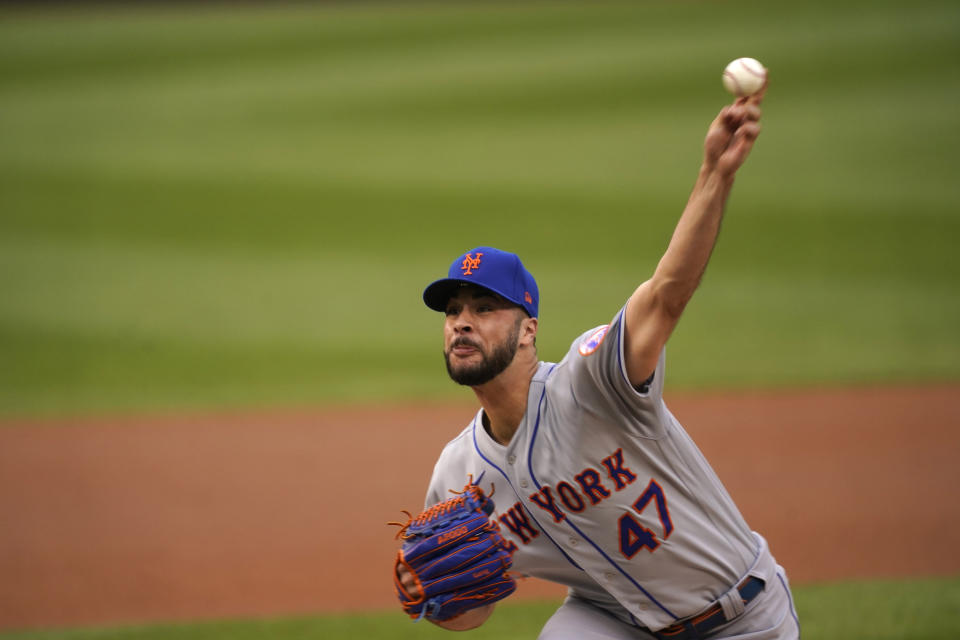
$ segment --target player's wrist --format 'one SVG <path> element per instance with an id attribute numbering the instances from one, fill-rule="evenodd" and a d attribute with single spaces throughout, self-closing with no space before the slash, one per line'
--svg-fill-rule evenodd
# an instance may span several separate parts
<path id="1" fill-rule="evenodd" d="M 734 182 L 736 171 L 725 171 L 719 163 L 713 162 L 705 161 L 701 167 L 696 184 L 699 191 L 709 193 L 728 193 Z"/>

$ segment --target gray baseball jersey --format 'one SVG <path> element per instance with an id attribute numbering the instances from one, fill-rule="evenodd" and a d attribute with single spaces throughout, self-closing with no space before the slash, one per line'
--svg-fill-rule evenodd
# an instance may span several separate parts
<path id="1" fill-rule="evenodd" d="M 606 610 L 626 622 L 657 631 L 720 601 L 739 581 L 753 571 L 766 581 L 774 580 L 775 565 L 762 538 L 752 533 L 711 467 L 663 402 L 664 354 L 650 380 L 639 390 L 628 382 L 624 358 L 623 309 L 611 323 L 580 335 L 560 364 L 541 363 L 531 383 L 525 417 L 508 446 L 497 443 L 484 429 L 481 410 L 469 425 L 445 447 L 435 467 L 425 502 L 428 506 L 450 497 L 449 491 L 461 489 L 470 476 L 487 491 L 494 487 L 495 518 L 508 542 L 515 546 L 513 571 L 568 585 L 573 595 Z"/>

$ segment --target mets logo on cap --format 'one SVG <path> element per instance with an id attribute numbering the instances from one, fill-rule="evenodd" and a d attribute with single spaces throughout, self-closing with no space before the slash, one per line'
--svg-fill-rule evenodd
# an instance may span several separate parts
<path id="1" fill-rule="evenodd" d="M 598 328 L 583 340 L 579 346 L 578 350 L 581 356 L 588 356 L 595 352 L 603 342 L 609 328 L 609 325 L 605 325 Z"/>
<path id="2" fill-rule="evenodd" d="M 463 275 L 472 275 L 473 271 L 474 270 L 479 268 L 483 252 L 477 252 L 475 256 L 470 253 L 465 254 L 463 261 L 460 267 L 463 272 Z"/>

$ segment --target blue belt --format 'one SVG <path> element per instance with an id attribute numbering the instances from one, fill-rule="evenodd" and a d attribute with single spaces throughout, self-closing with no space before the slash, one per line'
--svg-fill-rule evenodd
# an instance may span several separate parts
<path id="1" fill-rule="evenodd" d="M 678 622 L 670 626 L 653 633 L 654 636 L 662 640 L 699 640 L 715 629 L 728 621 L 724 613 L 721 605 L 717 603 L 702 613 Z M 764 581 L 750 575 L 738 585 L 737 589 L 745 606 L 763 591 L 765 585 Z"/>

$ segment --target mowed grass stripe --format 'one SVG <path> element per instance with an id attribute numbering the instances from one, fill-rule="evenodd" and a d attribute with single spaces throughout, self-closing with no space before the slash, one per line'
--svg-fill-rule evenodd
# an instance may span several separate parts
<path id="1" fill-rule="evenodd" d="M 657 263 L 696 174 L 704 128 L 724 100 L 718 73 L 728 59 L 747 53 L 765 61 L 774 73 L 761 142 L 741 174 L 706 283 L 670 346 L 671 386 L 818 384 L 960 377 L 959 312 L 952 293 L 960 268 L 950 257 L 959 228 L 960 185 L 951 176 L 960 131 L 954 113 L 960 90 L 955 71 L 957 6 L 947 2 L 810 4 L 783 9 L 697 2 L 670 6 L 648 3 L 357 6 L 45 11 L 5 10 L 0 25 L 0 352 L 7 364 L 0 413 L 141 407 L 306 402 L 418 395 L 462 397 L 438 369 L 439 321 L 420 306 L 419 291 L 459 250 L 485 243 L 520 251 L 542 282 L 541 356 L 557 360 L 577 333 L 606 321 Z M 181 385 L 170 372 L 191 371 Z M 161 356 L 142 357 L 144 343 Z"/>

